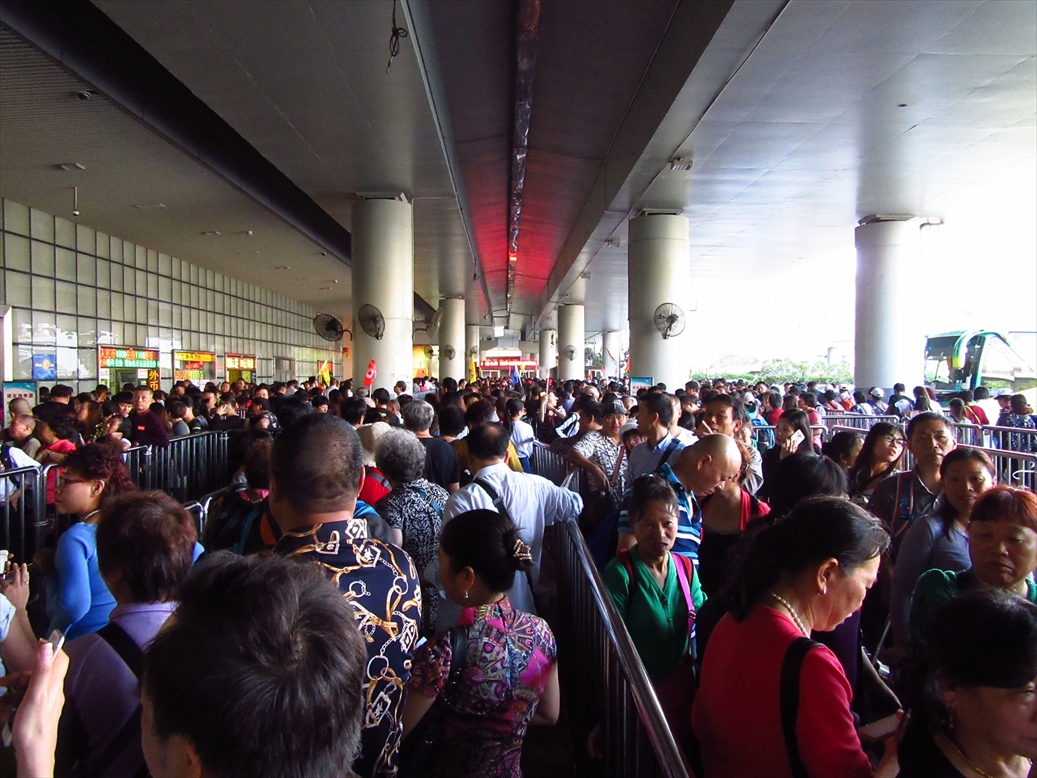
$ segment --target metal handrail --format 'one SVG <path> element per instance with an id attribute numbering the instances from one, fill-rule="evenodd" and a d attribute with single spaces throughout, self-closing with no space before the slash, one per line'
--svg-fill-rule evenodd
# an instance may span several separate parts
<path id="1" fill-rule="evenodd" d="M 602 745 L 605 752 L 604 776 L 662 776 L 666 778 L 687 778 L 688 772 L 639 655 L 590 555 L 583 537 L 575 523 L 568 521 L 555 524 L 545 534 L 545 544 L 559 564 L 559 596 L 562 613 L 563 641 L 575 644 L 571 653 L 580 663 L 571 668 L 568 681 L 578 688 L 579 702 L 575 709 L 602 714 Z"/>
<path id="2" fill-rule="evenodd" d="M 587 720 L 586 730 L 598 724 L 603 728 L 601 742 L 606 755 L 603 775 L 608 776 L 658 776 L 662 778 L 687 778 L 688 772 L 639 655 L 594 562 L 576 521 L 566 521 L 550 526 L 545 533 L 545 547 L 558 563 L 558 595 L 561 614 L 557 631 L 564 669 L 563 684 L 578 702 L 572 706 L 574 716 L 602 716 L 602 720 Z M 579 489 L 582 471 L 571 466 L 546 446 L 542 446 L 534 459 L 534 471 L 546 467 L 546 474 L 565 474 L 555 482 L 567 489 Z M 565 661 L 566 655 L 574 658 L 570 667 Z"/>

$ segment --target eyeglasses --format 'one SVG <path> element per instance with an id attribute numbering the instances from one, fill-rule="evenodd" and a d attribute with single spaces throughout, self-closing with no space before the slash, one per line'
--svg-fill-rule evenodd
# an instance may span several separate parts
<path id="1" fill-rule="evenodd" d="M 906 439 L 902 437 L 897 436 L 893 434 L 887 434 L 882 437 L 888 442 L 901 447 L 906 444 Z"/>

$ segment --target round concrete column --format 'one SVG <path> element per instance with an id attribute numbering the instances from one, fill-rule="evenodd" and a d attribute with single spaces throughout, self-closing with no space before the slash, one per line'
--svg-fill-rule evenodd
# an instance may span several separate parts
<path id="1" fill-rule="evenodd" d="M 466 378 L 466 354 L 465 341 L 466 337 L 465 324 L 465 302 L 463 298 L 444 298 L 441 302 L 443 316 L 439 330 L 439 379 L 449 377 L 459 380 Z"/>
<path id="2" fill-rule="evenodd" d="M 465 328 L 465 343 L 466 347 L 465 370 L 465 378 L 468 379 L 468 371 L 473 355 L 478 366 L 480 358 L 480 325 L 467 324 Z"/>
<path id="3" fill-rule="evenodd" d="M 413 373 L 413 234 L 412 207 L 409 203 L 393 200 L 360 200 L 354 204 L 352 212 L 352 283 L 353 305 L 353 375 L 356 386 L 362 386 L 369 362 L 375 359 L 377 374 L 373 387 L 391 387 L 400 379 L 410 385 Z M 384 332 L 380 339 L 368 335 L 360 325 L 359 312 L 365 303 L 376 307 L 384 319 Z"/>
<path id="4" fill-rule="evenodd" d="M 854 231 L 857 256 L 855 329 L 854 384 L 866 392 L 870 386 L 883 387 L 889 393 L 897 381 L 909 386 L 923 384 L 924 335 L 921 314 L 924 304 L 919 302 L 920 254 L 920 233 L 918 220 L 877 222 L 858 226 Z"/>
<path id="5" fill-rule="evenodd" d="M 603 371 L 606 381 L 613 380 L 620 377 L 621 373 L 620 361 L 622 357 L 620 342 L 620 332 L 612 330 L 608 330 L 603 333 Z"/>
<path id="6" fill-rule="evenodd" d="M 540 331 L 539 350 L 539 369 L 538 373 L 540 378 L 545 379 L 550 378 L 550 370 L 556 366 L 557 358 L 557 334 L 556 330 L 550 329 L 543 329 Z"/>
<path id="7" fill-rule="evenodd" d="M 629 222 L 628 277 L 628 310 L 630 333 L 630 376 L 651 378 L 655 383 L 665 383 L 668 391 L 672 392 L 688 380 L 691 361 L 690 352 L 693 338 L 691 324 L 688 320 L 691 284 L 688 218 L 676 215 L 657 214 L 639 216 Z M 663 303 L 673 303 L 685 313 L 685 330 L 681 333 L 664 339 L 654 322 L 655 310 Z"/>
<path id="8" fill-rule="evenodd" d="M 342 362 L 342 370 L 341 375 L 342 379 L 354 376 L 355 350 L 355 336 L 351 337 L 344 334 L 341 344 Z M 345 329 L 349 329 L 351 334 L 356 329 L 355 324 L 352 317 L 352 313 L 342 315 L 340 319 Z"/>
<path id="9" fill-rule="evenodd" d="M 558 307 L 558 377 L 559 381 L 585 379 L 585 307 L 581 304 L 569 304 Z"/>

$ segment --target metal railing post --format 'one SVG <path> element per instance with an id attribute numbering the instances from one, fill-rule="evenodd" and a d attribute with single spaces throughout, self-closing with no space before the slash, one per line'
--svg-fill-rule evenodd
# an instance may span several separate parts
<path id="1" fill-rule="evenodd" d="M 31 515 L 34 531 L 33 550 L 41 547 L 42 533 L 35 528 L 38 521 L 38 502 L 37 495 L 40 491 L 39 467 L 23 467 L 0 472 L 0 496 L 2 496 L 2 543 L 1 547 L 14 553 L 18 562 L 28 562 L 27 545 L 27 537 L 29 530 L 29 520 Z M 17 532 L 12 531 L 12 512 L 11 499 L 18 494 L 15 511 L 14 526 Z"/>

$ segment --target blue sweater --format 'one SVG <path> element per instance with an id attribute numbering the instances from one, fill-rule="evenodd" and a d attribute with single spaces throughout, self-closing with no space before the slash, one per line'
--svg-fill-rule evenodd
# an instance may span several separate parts
<path id="1" fill-rule="evenodd" d="M 98 567 L 96 540 L 97 524 L 78 522 L 70 527 L 59 539 L 55 559 L 56 574 L 46 577 L 47 613 L 51 621 L 48 632 L 54 629 L 65 631 L 68 639 L 95 632 L 107 624 L 109 615 L 116 603 L 101 576 Z"/>

